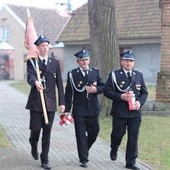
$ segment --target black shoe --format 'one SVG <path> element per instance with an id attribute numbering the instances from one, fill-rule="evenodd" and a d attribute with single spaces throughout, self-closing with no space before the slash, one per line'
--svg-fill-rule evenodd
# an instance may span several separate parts
<path id="1" fill-rule="evenodd" d="M 138 170 L 139 170 L 141 169 L 134 164 L 131 164 L 127 163 L 126 166 L 127 169 Z"/>
<path id="2" fill-rule="evenodd" d="M 41 166 L 42 168 L 47 169 L 51 169 L 51 165 L 50 167 L 49 163 L 42 163 Z"/>
<path id="3" fill-rule="evenodd" d="M 30 138 L 29 140 L 31 147 L 31 154 L 34 159 L 37 160 L 39 159 L 39 155 L 38 151 L 37 146 L 32 144 Z"/>
<path id="4" fill-rule="evenodd" d="M 34 152 L 33 150 L 31 151 L 32 157 L 36 160 L 40 159 L 39 158 L 39 153 L 38 152 Z"/>
<path id="5" fill-rule="evenodd" d="M 117 159 L 117 151 L 115 152 L 114 153 L 112 149 L 110 152 L 110 159 L 114 161 Z"/>
<path id="6" fill-rule="evenodd" d="M 87 162 L 80 162 L 80 166 L 86 168 L 88 167 Z"/>

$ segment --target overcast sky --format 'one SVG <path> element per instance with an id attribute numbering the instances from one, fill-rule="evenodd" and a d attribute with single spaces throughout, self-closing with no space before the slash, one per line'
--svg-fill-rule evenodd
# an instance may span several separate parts
<path id="1" fill-rule="evenodd" d="M 61 1 L 61 3 L 65 2 L 65 3 L 69 1 L 67 0 L 41 0 L 43 1 L 35 0 L 0 0 L 0 6 L 3 3 L 7 3 L 21 5 L 32 6 L 36 6 L 45 8 L 49 8 L 54 7 L 55 2 L 56 3 L 60 3 Z M 89 0 L 70 0 L 72 7 L 73 11 L 74 10 L 79 7 L 81 6 Z"/>

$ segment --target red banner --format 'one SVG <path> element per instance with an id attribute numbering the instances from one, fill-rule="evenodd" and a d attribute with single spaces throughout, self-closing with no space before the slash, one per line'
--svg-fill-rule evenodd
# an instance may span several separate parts
<path id="1" fill-rule="evenodd" d="M 38 53 L 36 45 L 34 43 L 37 39 L 37 34 L 35 29 L 33 20 L 28 11 L 26 12 L 28 12 L 28 16 L 26 22 L 25 37 L 24 45 L 26 49 L 28 49 L 27 59 L 34 58 L 36 58 L 38 55 Z"/>

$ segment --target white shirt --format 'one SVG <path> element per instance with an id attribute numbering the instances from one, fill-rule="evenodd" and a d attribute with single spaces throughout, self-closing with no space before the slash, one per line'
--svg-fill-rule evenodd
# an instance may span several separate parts
<path id="1" fill-rule="evenodd" d="M 127 73 L 129 72 L 131 77 L 132 75 L 132 70 L 130 70 L 128 71 L 123 68 L 124 71 L 127 77 L 128 77 Z"/>
<path id="2" fill-rule="evenodd" d="M 83 76 L 85 76 L 85 72 L 82 70 L 87 70 L 87 75 L 88 73 L 89 68 L 85 69 L 84 69 L 80 67 L 81 73 L 82 71 Z"/>

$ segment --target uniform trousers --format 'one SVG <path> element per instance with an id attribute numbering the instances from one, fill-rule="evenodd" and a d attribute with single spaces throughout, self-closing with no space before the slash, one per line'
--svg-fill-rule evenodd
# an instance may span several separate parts
<path id="1" fill-rule="evenodd" d="M 95 142 L 99 132 L 99 128 L 98 115 L 88 117 L 84 116 L 82 116 L 74 115 L 75 132 L 77 144 L 78 154 L 80 162 L 86 163 L 87 161 L 88 163 L 88 158 L 89 154 L 88 152 L 94 142 Z"/>
<path id="2" fill-rule="evenodd" d="M 126 163 L 130 164 L 134 164 L 136 159 L 138 155 L 138 143 L 139 129 L 141 122 L 141 117 L 133 118 L 122 118 L 114 117 L 113 115 L 112 124 L 111 142 L 111 148 L 113 153 L 116 153 L 120 144 L 121 144 L 122 139 L 126 132 L 126 128 L 127 130 L 127 137 L 126 154 Z"/>
<path id="3" fill-rule="evenodd" d="M 42 164 L 43 163 L 48 163 L 48 156 L 50 144 L 51 131 L 55 115 L 55 111 L 51 112 L 47 112 L 49 124 L 47 126 L 45 123 L 44 117 L 42 112 L 30 111 L 30 128 L 31 132 L 30 135 L 30 139 L 31 143 L 34 143 L 37 147 L 38 143 L 40 134 L 42 128 L 42 151 L 40 155 Z"/>

